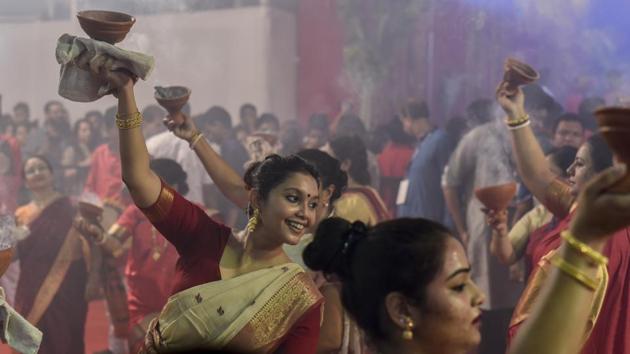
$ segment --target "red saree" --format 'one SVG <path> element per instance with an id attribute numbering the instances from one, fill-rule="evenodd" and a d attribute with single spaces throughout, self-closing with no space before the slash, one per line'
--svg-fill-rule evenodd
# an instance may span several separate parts
<path id="1" fill-rule="evenodd" d="M 611 237 L 604 250 L 604 254 L 610 259 L 607 268 L 609 278 L 602 306 L 594 326 L 583 348 L 582 353 L 587 354 L 617 354 L 630 353 L 630 229 L 626 228 L 618 231 Z M 529 301 L 537 295 L 536 288 L 541 286 L 533 281 L 540 268 L 539 263 L 542 258 L 549 253 L 559 248 L 562 240 L 560 233 L 568 228 L 571 220 L 572 213 L 555 225 L 547 225 L 532 234 L 526 253 L 527 263 L 532 265 L 532 271 L 528 281 L 527 288 L 524 292 L 519 304 Z M 525 311 L 519 311 L 519 306 L 517 306 L 509 327 L 509 339 L 514 338 L 520 326 L 529 314 Z"/>
<path id="2" fill-rule="evenodd" d="M 45 309 L 39 320 L 33 324 L 44 333 L 39 352 L 41 354 L 52 353 L 81 354 L 85 352 L 83 335 L 87 311 L 87 304 L 85 300 L 85 287 L 87 279 L 87 273 L 80 247 L 66 247 L 69 233 L 75 213 L 75 209 L 68 198 L 60 198 L 43 210 L 29 225 L 31 232 L 29 237 L 18 243 L 17 249 L 21 267 L 21 273 L 16 292 L 16 310 L 26 318 L 32 315 L 33 309 L 41 305 L 40 289 L 47 281 L 60 253 L 71 262 L 49 305 Z"/>

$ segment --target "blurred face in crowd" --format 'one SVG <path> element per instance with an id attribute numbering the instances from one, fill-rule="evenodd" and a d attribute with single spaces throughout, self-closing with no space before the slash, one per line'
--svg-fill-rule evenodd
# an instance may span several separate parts
<path id="1" fill-rule="evenodd" d="M 28 111 L 22 108 L 18 108 L 14 109 L 13 121 L 17 124 L 18 123 L 25 123 L 29 121 L 29 115 Z"/>
<path id="2" fill-rule="evenodd" d="M 304 138 L 304 142 L 303 144 L 304 148 L 309 149 L 317 149 L 325 144 L 325 138 L 326 138 L 325 134 L 321 129 L 311 128 L 308 132 Z"/>
<path id="3" fill-rule="evenodd" d="M 21 146 L 23 146 L 26 142 L 26 141 L 28 134 L 28 129 L 26 125 L 18 125 L 15 130 L 15 138 L 20 145 Z"/>
<path id="4" fill-rule="evenodd" d="M 77 132 L 77 138 L 80 143 L 84 144 L 88 144 L 91 138 L 92 133 L 90 124 L 86 122 L 81 122 L 79 125 Z"/>
<path id="5" fill-rule="evenodd" d="M 47 121 L 51 120 L 56 121 L 67 119 L 67 112 L 66 112 L 64 107 L 59 103 L 54 103 L 49 106 L 47 111 L 45 111 L 45 120 Z"/>
<path id="6" fill-rule="evenodd" d="M 216 122 L 212 122 L 214 123 L 206 124 L 204 128 L 205 133 L 208 138 L 209 139 L 214 142 L 221 142 L 225 139 L 223 139 L 227 133 L 227 128 L 222 125 L 222 124 Z"/>
<path id="7" fill-rule="evenodd" d="M 594 175 L 592 158 L 589 144 L 583 144 L 578 150 L 574 162 L 569 167 L 567 171 L 569 177 L 568 180 L 572 187 L 573 193 L 577 194 L 588 180 Z"/>
<path id="8" fill-rule="evenodd" d="M 583 126 L 579 122 L 571 121 L 562 121 L 559 122 L 553 137 L 552 143 L 554 147 L 572 146 L 573 147 L 578 148 L 582 145 L 584 136 L 584 131 Z"/>
<path id="9" fill-rule="evenodd" d="M 408 134 L 419 139 L 423 137 L 428 131 L 427 118 L 419 118 L 415 119 L 411 117 L 406 116 L 402 116 L 400 119 L 403 126 L 404 131 Z"/>
<path id="10" fill-rule="evenodd" d="M 45 162 L 41 159 L 37 157 L 33 157 L 28 159 L 24 165 L 24 171 L 25 183 L 28 189 L 32 191 L 35 190 L 39 190 L 53 187 L 53 173 Z"/>

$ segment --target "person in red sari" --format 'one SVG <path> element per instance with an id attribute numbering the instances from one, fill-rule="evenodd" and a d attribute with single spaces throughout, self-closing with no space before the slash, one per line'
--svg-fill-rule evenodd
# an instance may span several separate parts
<path id="1" fill-rule="evenodd" d="M 85 350 L 83 336 L 87 312 L 87 303 L 85 299 L 87 276 L 86 264 L 82 251 L 82 243 L 79 235 L 72 226 L 76 211 L 69 199 L 55 190 L 53 186 L 53 172 L 50 163 L 42 157 L 31 157 L 25 161 L 24 170 L 25 183 L 32 196 L 32 201 L 16 210 L 16 225 L 29 227 L 30 235 L 17 244 L 17 257 L 20 262 L 21 272 L 17 287 L 15 309 L 30 322 L 44 333 L 39 353 L 84 354 Z"/>
<path id="2" fill-rule="evenodd" d="M 11 215 L 15 212 L 22 182 L 22 165 L 20 149 L 17 140 L 10 136 L 6 135 L 0 135 L 0 215 Z M 17 282 L 19 278 L 19 262 L 13 262 L 0 279 L 0 287 L 4 288 L 7 300 L 10 304 L 14 304 L 15 293 Z"/>
<path id="3" fill-rule="evenodd" d="M 127 287 L 127 304 L 129 312 L 129 332 L 128 341 L 130 353 L 136 353 L 141 349 L 149 323 L 156 317 L 166 303 L 174 284 L 175 267 L 178 256 L 175 249 L 150 223 L 144 215 L 134 204 L 128 206 L 118 219 L 110 228 L 107 233 L 103 233 L 101 228 L 95 225 L 90 225 L 88 221 L 83 219 L 76 224 L 81 232 L 95 240 L 104 249 L 104 253 L 107 257 L 116 258 L 129 254 L 126 258 L 125 276 Z M 179 194 L 186 194 L 188 189 L 186 173 L 178 163 L 172 159 L 151 159 L 151 168 L 167 183 L 175 187 Z"/>
<path id="4" fill-rule="evenodd" d="M 291 354 L 314 353 L 319 335 L 321 296 L 312 280 L 299 266 L 291 262 L 281 248 L 284 243 L 296 244 L 309 226 L 314 222 L 319 192 L 319 178 L 315 169 L 298 156 L 281 157 L 274 155 L 249 167 L 244 179 L 250 190 L 249 222 L 247 232 L 240 236 L 234 235 L 231 229 L 214 221 L 199 207 L 188 201 L 160 179 L 149 167 L 149 156 L 140 127 L 142 118 L 136 106 L 132 80 L 123 73 L 107 71 L 105 66 L 94 62 L 90 69 L 96 74 L 104 76 L 117 91 L 118 103 L 117 125 L 119 129 L 121 162 L 123 179 L 134 201 L 160 233 L 174 246 L 180 257 L 177 263 L 173 294 L 158 317 L 151 322 L 143 351 L 149 353 L 172 352 L 245 352 L 268 353 L 277 351 Z M 186 138 L 195 152 L 212 149 L 196 128 Z M 190 118 L 175 116 L 187 124 L 194 125 Z"/>
<path id="5" fill-rule="evenodd" d="M 509 337 L 514 337 L 522 324 L 526 322 L 532 311 L 532 306 L 539 295 L 541 286 L 548 277 L 551 258 L 555 255 L 562 241 L 562 233 L 567 229 L 574 217 L 572 211 L 577 193 L 594 174 L 612 163 L 611 155 L 601 137 L 593 137 L 579 148 L 574 164 L 569 168 L 570 183 L 566 184 L 552 173 L 541 149 L 528 123 L 528 117 L 524 109 L 524 97 L 520 90 L 513 96 L 509 96 L 500 88 L 498 92 L 498 100 L 508 116 L 507 121 L 513 125 L 511 132 L 515 155 L 520 175 L 530 191 L 561 221 L 554 225 L 547 225 L 531 237 L 527 252 L 527 256 L 533 269 L 527 282 L 527 286 L 515 310 L 510 326 Z M 582 353 L 630 353 L 630 338 L 627 334 L 630 327 L 629 307 L 627 300 L 630 289 L 630 230 L 625 228 L 613 233 L 603 248 L 603 254 L 609 258 L 608 266 L 600 268 L 595 298 L 590 309 L 589 323 L 583 336 L 584 346 Z M 601 213 L 611 213 L 609 209 Z"/>

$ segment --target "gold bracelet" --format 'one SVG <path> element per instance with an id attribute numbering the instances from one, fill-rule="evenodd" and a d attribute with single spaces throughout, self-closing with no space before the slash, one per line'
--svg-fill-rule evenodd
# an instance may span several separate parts
<path id="1" fill-rule="evenodd" d="M 550 263 L 566 274 L 590 290 L 595 291 L 598 285 L 597 281 L 593 279 L 581 272 L 578 268 L 571 264 L 561 257 L 558 256 L 551 258 Z"/>
<path id="2" fill-rule="evenodd" d="M 529 113 L 528 115 L 527 113 L 522 116 L 514 120 L 506 120 L 506 124 L 510 127 L 514 127 L 519 126 L 529 121 L 530 119 Z"/>
<path id="3" fill-rule="evenodd" d="M 196 134 L 194 134 L 192 139 L 191 140 L 189 145 L 190 149 L 194 149 L 195 146 L 198 142 L 203 136 L 203 134 L 202 133 L 198 131 Z"/>
<path id="4" fill-rule="evenodd" d="M 134 112 L 136 113 L 122 115 L 118 114 L 116 116 L 116 124 L 118 128 L 122 130 L 126 130 L 136 128 L 142 124 L 143 118 L 140 112 Z"/>
<path id="5" fill-rule="evenodd" d="M 570 247 L 577 251 L 582 255 L 587 257 L 587 258 L 596 264 L 604 266 L 608 264 L 608 258 L 603 255 L 586 244 L 578 240 L 572 235 L 570 231 L 566 230 L 561 233 L 561 237 L 565 240 Z"/>

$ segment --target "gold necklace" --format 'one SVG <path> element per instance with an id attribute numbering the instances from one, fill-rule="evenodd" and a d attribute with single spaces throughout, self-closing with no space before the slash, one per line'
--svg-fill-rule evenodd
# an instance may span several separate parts
<path id="1" fill-rule="evenodd" d="M 168 242 L 169 241 L 165 240 L 162 241 L 162 245 L 158 245 L 156 231 L 155 227 L 151 226 L 151 235 L 152 243 L 151 247 L 152 251 L 152 258 L 154 261 L 158 261 L 166 250 L 168 246 Z"/>

